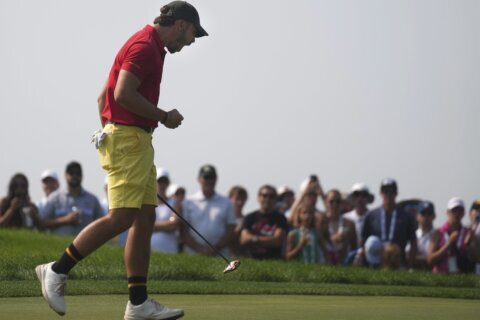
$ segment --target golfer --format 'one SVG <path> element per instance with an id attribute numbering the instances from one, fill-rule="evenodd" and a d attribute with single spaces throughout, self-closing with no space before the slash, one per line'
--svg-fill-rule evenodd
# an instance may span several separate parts
<path id="1" fill-rule="evenodd" d="M 188 46 L 194 42 L 196 38 L 209 35 L 201 26 L 197 10 L 185 1 L 174 1 L 161 8 L 159 16 L 154 20 L 154 26 L 147 25 L 128 39 L 116 56 L 107 81 L 98 100 L 98 104 L 103 130 L 95 139 L 102 167 L 108 172 L 109 214 L 87 226 L 75 239 L 65 251 L 58 261 L 36 266 L 36 273 L 41 283 L 43 296 L 54 311 L 61 315 L 65 314 L 64 290 L 68 273 L 78 262 L 117 235 L 130 228 L 124 252 L 124 258 L 128 280 L 129 296 L 124 319 L 176 319 L 183 316 L 184 312 L 180 309 L 170 309 L 147 297 L 146 283 L 150 256 L 150 240 L 155 220 L 156 192 L 156 170 L 153 163 L 154 153 L 151 141 L 153 132 L 159 122 L 168 128 L 174 129 L 181 125 L 183 117 L 176 109 L 168 111 L 157 108 L 161 80 L 166 49 L 171 53 L 180 52 L 184 46 Z"/>

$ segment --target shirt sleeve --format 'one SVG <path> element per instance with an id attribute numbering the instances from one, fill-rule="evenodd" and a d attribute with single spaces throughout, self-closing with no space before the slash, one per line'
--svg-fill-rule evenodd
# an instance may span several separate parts
<path id="1" fill-rule="evenodd" d="M 237 224 L 235 215 L 233 206 L 232 205 L 230 202 L 230 200 L 226 200 L 228 201 L 227 208 L 227 225 L 235 225 Z"/>
<path id="2" fill-rule="evenodd" d="M 39 208 L 39 213 L 40 217 L 45 219 L 46 218 L 50 219 L 55 218 L 55 200 L 56 198 L 49 196 L 46 201 L 44 205 L 40 210 Z"/>
<path id="3" fill-rule="evenodd" d="M 121 69 L 128 71 L 132 73 L 142 82 L 148 74 L 151 73 L 155 64 L 155 54 L 151 44 L 147 42 L 135 42 L 130 46 L 124 59 L 122 64 Z"/>
<path id="4" fill-rule="evenodd" d="M 252 214 L 248 214 L 243 220 L 242 225 L 242 230 L 244 229 L 250 231 L 251 231 L 252 221 Z"/>

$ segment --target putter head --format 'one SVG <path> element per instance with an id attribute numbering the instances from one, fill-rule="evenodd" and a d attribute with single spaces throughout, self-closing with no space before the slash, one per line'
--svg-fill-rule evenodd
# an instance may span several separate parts
<path id="1" fill-rule="evenodd" d="M 234 260 L 230 262 L 224 270 L 223 273 L 228 273 L 236 270 L 240 264 L 240 260 Z"/>

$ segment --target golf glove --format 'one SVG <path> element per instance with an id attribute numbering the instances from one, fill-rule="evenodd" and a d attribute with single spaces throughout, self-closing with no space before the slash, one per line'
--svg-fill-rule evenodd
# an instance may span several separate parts
<path id="1" fill-rule="evenodd" d="M 91 143 L 94 143 L 97 150 L 101 146 L 103 141 L 107 135 L 106 133 L 105 133 L 100 129 L 93 133 Z"/>

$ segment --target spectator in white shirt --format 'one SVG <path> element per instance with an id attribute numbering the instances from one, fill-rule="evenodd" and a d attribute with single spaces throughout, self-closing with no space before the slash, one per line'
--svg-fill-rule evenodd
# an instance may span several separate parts
<path id="1" fill-rule="evenodd" d="M 224 254 L 229 255 L 227 246 L 233 234 L 236 224 L 236 220 L 232 204 L 228 198 L 216 192 L 215 188 L 217 181 L 217 176 L 216 169 L 211 165 L 203 165 L 199 171 L 198 180 L 201 190 L 184 201 L 182 211 L 184 218 L 201 234 L 212 244 Z M 215 254 L 209 246 L 196 234 L 182 223 L 182 234 L 185 247 L 185 252 L 190 254 L 211 255 Z"/>
<path id="2" fill-rule="evenodd" d="M 368 211 L 367 205 L 373 203 L 374 199 L 374 195 L 370 193 L 369 189 L 367 185 L 363 183 L 356 183 L 352 186 L 352 190 L 350 196 L 353 202 L 354 206 L 353 210 L 344 214 L 344 217 L 354 222 L 356 230 L 357 240 L 357 246 L 360 247 L 362 243 L 361 233 L 363 226 L 366 214 Z"/>

